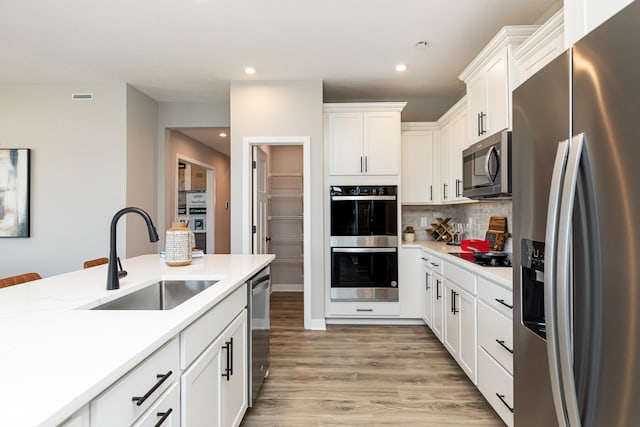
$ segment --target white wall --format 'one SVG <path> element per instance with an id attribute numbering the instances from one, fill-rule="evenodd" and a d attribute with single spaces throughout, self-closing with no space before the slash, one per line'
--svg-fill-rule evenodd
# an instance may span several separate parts
<path id="1" fill-rule="evenodd" d="M 84 260 L 108 255 L 109 243 L 109 226 L 112 215 L 125 205 L 126 130 L 125 115 L 126 84 L 122 83 L 86 83 L 73 85 L 0 85 L 0 148 L 32 148 L 31 181 L 31 238 L 0 238 L 0 278 L 35 270 L 44 277 L 81 268 Z M 72 101 L 71 94 L 78 92 L 93 92 L 94 101 Z"/>
<path id="2" fill-rule="evenodd" d="M 168 202 L 166 206 L 164 230 L 168 229 L 171 222 L 176 220 L 177 212 L 175 197 L 177 173 L 176 166 L 176 158 L 178 154 L 192 159 L 196 159 L 215 168 L 215 209 L 214 220 L 215 224 L 214 241 L 215 253 L 230 253 L 230 211 L 227 207 L 227 203 L 230 199 L 230 188 L 229 181 L 230 171 L 229 166 L 230 162 L 228 157 L 211 148 L 200 143 L 177 131 L 171 131 L 170 155 L 168 156 L 165 168 L 168 172 L 170 184 L 166 192 L 166 198 Z"/>
<path id="3" fill-rule="evenodd" d="M 126 205 L 138 207 L 146 211 L 151 216 L 157 228 L 157 198 L 156 141 L 158 121 L 158 104 L 151 98 L 132 87 L 127 85 L 126 100 L 126 125 L 127 131 L 126 164 Z M 157 244 L 150 244 L 146 224 L 140 216 L 133 214 L 127 214 L 126 253 L 119 253 L 120 257 L 130 257 L 148 253 L 158 253 Z M 158 232 L 162 233 L 162 228 L 158 228 Z"/>
<path id="4" fill-rule="evenodd" d="M 323 183 L 323 148 L 322 81 L 265 81 L 261 82 L 245 81 L 231 82 L 230 110 L 231 130 L 231 251 L 239 254 L 242 250 L 242 190 L 244 186 L 242 168 L 242 137 L 262 136 L 311 136 L 311 195 L 304 195 L 310 197 L 312 216 L 312 232 L 310 237 L 311 247 L 311 319 L 324 319 L 324 254 L 322 218 L 324 194 Z"/>

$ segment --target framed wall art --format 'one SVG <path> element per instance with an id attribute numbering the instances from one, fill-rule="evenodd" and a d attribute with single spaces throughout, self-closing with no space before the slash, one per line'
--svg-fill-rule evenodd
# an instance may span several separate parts
<path id="1" fill-rule="evenodd" d="M 0 149 L 0 237 L 30 237 L 30 149 Z"/>

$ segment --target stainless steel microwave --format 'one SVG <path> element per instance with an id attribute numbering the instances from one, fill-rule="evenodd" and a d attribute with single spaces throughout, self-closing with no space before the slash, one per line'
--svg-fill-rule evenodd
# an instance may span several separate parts
<path id="1" fill-rule="evenodd" d="M 463 196 L 474 199 L 501 198 L 511 198 L 511 131 L 503 130 L 471 146 L 463 151 Z"/>

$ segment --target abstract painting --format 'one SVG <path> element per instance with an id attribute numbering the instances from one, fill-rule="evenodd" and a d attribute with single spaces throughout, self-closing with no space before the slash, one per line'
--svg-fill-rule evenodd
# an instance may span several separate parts
<path id="1" fill-rule="evenodd" d="M 30 149 L 0 149 L 0 237 L 30 237 L 30 232 Z"/>

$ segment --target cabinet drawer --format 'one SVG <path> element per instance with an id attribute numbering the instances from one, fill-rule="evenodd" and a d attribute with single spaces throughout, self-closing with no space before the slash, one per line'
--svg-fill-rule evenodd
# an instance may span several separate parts
<path id="1" fill-rule="evenodd" d="M 468 292 L 475 296 L 477 292 L 476 289 L 476 281 L 477 279 L 475 274 L 453 264 L 444 261 L 444 271 L 443 275 L 450 281 L 454 283 Z"/>
<path id="2" fill-rule="evenodd" d="M 421 258 L 425 266 L 432 271 L 437 273 L 442 274 L 443 270 L 443 261 L 439 258 L 423 251 Z"/>
<path id="3" fill-rule="evenodd" d="M 508 426 L 513 426 L 513 377 L 484 351 L 481 347 L 478 352 L 478 387 L 481 392 L 498 414 Z"/>
<path id="4" fill-rule="evenodd" d="M 202 316 L 180 333 L 180 367 L 185 370 L 227 326 L 229 322 L 221 322 L 220 319 L 234 319 L 247 305 L 247 285 L 244 284 Z"/>
<path id="5" fill-rule="evenodd" d="M 478 305 L 478 341 L 479 345 L 500 363 L 509 373 L 513 374 L 513 330 L 512 321 L 487 305 L 481 300 Z"/>
<path id="6" fill-rule="evenodd" d="M 513 294 L 511 290 L 502 287 L 479 276 L 478 281 L 478 294 L 479 298 L 492 308 L 511 319 L 513 315 Z"/>
<path id="7" fill-rule="evenodd" d="M 179 383 L 174 383 L 148 410 L 133 427 L 153 427 L 157 426 L 168 427 L 180 427 L 180 390 Z"/>
<path id="8" fill-rule="evenodd" d="M 91 427 L 97 427 L 126 426 L 130 425 L 144 413 L 163 392 L 176 382 L 180 375 L 179 364 L 179 352 L 177 339 L 174 339 L 167 344 L 133 369 L 91 402 Z M 139 406 L 132 398 L 148 396 Z M 157 376 L 163 376 L 164 381 Z"/>
<path id="9" fill-rule="evenodd" d="M 329 307 L 329 313 L 333 316 L 358 317 L 396 316 L 400 316 L 400 304 L 396 302 L 330 302 Z"/>

